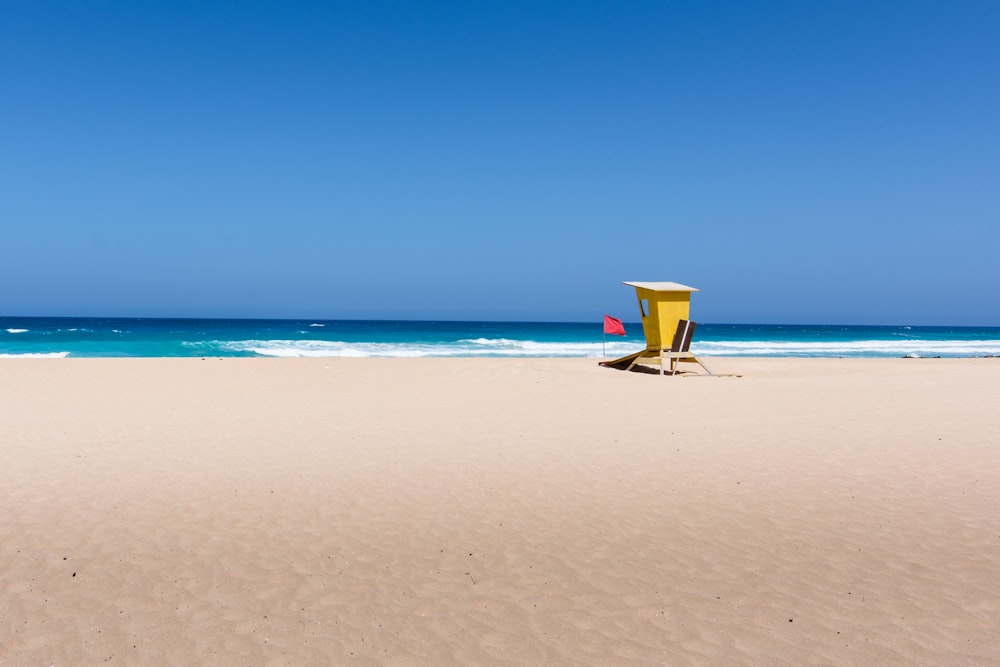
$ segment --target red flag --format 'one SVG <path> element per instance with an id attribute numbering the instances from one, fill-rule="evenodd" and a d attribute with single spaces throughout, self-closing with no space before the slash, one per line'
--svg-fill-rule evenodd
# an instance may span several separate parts
<path id="1" fill-rule="evenodd" d="M 604 334 L 621 335 L 625 337 L 626 333 L 621 320 L 605 314 L 604 319 Z"/>

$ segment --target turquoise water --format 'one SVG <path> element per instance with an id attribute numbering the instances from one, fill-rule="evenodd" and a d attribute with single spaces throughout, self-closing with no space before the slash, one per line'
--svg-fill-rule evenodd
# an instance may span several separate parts
<path id="1" fill-rule="evenodd" d="M 608 336 L 602 344 L 602 320 L 586 323 L 451 322 L 393 321 L 71 318 L 1 317 L 0 322 L 0 357 L 529 357 L 619 357 L 645 347 L 640 324 L 626 323 L 626 337 Z M 964 357 L 1000 356 L 1000 327 L 950 327 L 699 324 L 691 349 L 705 356 L 883 357 L 920 356 Z"/>

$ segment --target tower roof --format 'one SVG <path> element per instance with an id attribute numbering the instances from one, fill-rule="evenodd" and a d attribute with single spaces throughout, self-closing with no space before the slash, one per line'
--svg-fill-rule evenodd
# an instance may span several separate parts
<path id="1" fill-rule="evenodd" d="M 624 282 L 623 284 L 646 290 L 658 292 L 695 292 L 700 291 L 696 288 L 673 282 Z"/>

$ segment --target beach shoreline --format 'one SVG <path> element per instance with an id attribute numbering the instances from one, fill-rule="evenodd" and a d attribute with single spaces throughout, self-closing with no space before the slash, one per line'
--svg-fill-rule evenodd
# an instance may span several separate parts
<path id="1" fill-rule="evenodd" d="M 993 403 L 1000 392 L 1000 360 L 988 358 L 872 359 L 704 357 L 712 372 L 743 377 L 669 377 L 604 369 L 593 358 L 222 358 L 0 359 L 0 501 L 0 664 L 265 664 L 453 665 L 782 664 L 993 664 L 1000 658 L 1000 428 Z"/>

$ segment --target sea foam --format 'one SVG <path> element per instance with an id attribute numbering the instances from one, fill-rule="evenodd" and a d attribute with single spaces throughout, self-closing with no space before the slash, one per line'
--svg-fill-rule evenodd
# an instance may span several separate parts
<path id="1" fill-rule="evenodd" d="M 205 354 L 242 355 L 277 357 L 407 358 L 430 357 L 569 357 L 614 358 L 639 351 L 645 346 L 634 341 L 581 342 L 545 342 L 504 338 L 468 338 L 455 341 L 429 342 L 359 342 L 320 340 L 219 340 L 184 344 L 203 349 Z M 920 357 L 949 356 L 953 357 L 1000 356 L 1000 340 L 964 341 L 906 339 L 902 340 L 829 341 L 825 342 L 799 341 L 697 341 L 691 346 L 694 353 L 706 356 L 791 357 L 894 357 L 913 356 Z"/>
<path id="2" fill-rule="evenodd" d="M 17 328 L 8 328 L 6 329 L 7 333 L 14 334 L 26 333 L 30 330 L 27 329 Z"/>
<path id="3" fill-rule="evenodd" d="M 579 343 L 523 341 L 502 338 L 496 339 L 479 338 L 447 342 L 419 343 L 351 342 L 341 341 L 287 340 L 259 340 L 192 342 L 184 345 L 203 349 L 208 356 L 214 351 L 224 354 L 245 354 L 273 357 L 409 358 L 434 357 L 601 357 L 603 352 L 601 343 Z M 635 344 L 616 343 L 605 348 L 609 356 L 617 356 L 635 350 Z"/>
<path id="4" fill-rule="evenodd" d="M 915 356 L 920 357 L 940 356 L 969 357 L 992 355 L 1000 355 L 1000 340 L 928 340 L 906 339 L 899 340 L 824 341 L 820 342 L 794 341 L 703 341 L 692 344 L 692 350 L 707 356 L 833 357 L 841 356 L 850 357 L 872 356 L 889 357 Z"/>
<path id="5" fill-rule="evenodd" d="M 0 358 L 64 358 L 71 354 L 67 351 L 62 352 L 40 353 L 0 353 Z"/>

